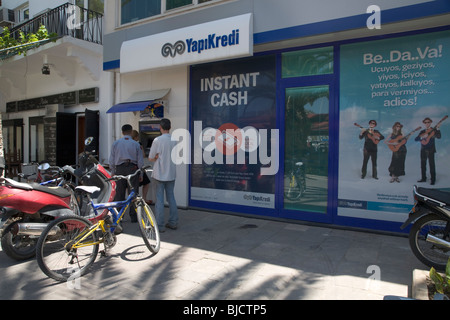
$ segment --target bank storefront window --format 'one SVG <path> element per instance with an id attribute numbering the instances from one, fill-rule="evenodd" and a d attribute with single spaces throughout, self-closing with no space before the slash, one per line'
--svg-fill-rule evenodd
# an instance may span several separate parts
<path id="1" fill-rule="evenodd" d="M 333 73 L 333 61 L 334 57 L 333 52 L 333 47 L 320 48 L 282 53 L 282 77 L 286 78 L 308 76 L 331 74 Z"/>
<path id="2" fill-rule="evenodd" d="M 366 219 L 373 219 L 397 222 L 404 222 L 414 203 L 412 192 L 414 185 L 450 190 L 450 176 L 448 168 L 448 156 L 450 152 L 450 122 L 447 117 L 450 113 L 450 30 L 346 44 L 340 47 L 340 88 L 339 163 L 338 216 Z"/>
<path id="3" fill-rule="evenodd" d="M 199 201 L 206 202 L 213 208 L 222 210 L 231 205 L 245 206 L 249 208 L 268 209 L 275 209 L 275 178 L 278 172 L 278 131 L 276 125 L 276 60 L 274 55 L 258 57 L 193 66 L 191 70 L 191 123 L 192 133 L 191 192 L 191 205 L 198 205 Z"/>
<path id="4" fill-rule="evenodd" d="M 328 194 L 328 160 L 329 138 L 329 86 L 322 86 L 296 87 L 286 89 L 285 98 L 285 161 L 284 184 L 284 207 L 288 209 L 322 213 L 326 213 Z"/>

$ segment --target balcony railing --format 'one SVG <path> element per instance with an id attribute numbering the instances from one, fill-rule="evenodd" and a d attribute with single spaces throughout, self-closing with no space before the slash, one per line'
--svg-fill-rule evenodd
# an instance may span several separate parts
<path id="1" fill-rule="evenodd" d="M 18 39 L 20 30 L 26 34 L 35 33 L 39 30 L 40 25 L 44 25 L 46 28 L 49 34 L 56 33 L 59 37 L 68 36 L 94 43 L 102 44 L 103 26 L 103 14 L 67 3 L 33 18 L 22 24 L 18 25 L 10 30 L 11 37 Z"/>

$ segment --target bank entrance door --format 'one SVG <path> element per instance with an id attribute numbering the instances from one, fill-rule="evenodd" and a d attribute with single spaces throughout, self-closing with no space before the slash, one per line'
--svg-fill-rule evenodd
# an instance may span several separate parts
<path id="1" fill-rule="evenodd" d="M 320 85 L 309 86 L 285 87 L 284 92 L 285 109 L 284 116 L 284 171 L 281 185 L 283 198 L 282 205 L 282 215 L 289 218 L 322 222 L 331 222 L 330 191 L 330 158 L 330 85 Z"/>

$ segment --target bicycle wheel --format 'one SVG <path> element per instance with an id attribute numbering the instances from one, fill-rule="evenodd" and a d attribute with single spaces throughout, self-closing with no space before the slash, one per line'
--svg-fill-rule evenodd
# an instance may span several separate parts
<path id="1" fill-rule="evenodd" d="M 439 271 L 444 271 L 448 260 L 450 257 L 450 250 L 444 246 L 431 242 L 426 238 L 430 235 L 449 242 L 450 236 L 449 232 L 450 226 L 450 222 L 441 218 L 438 216 L 429 214 L 431 215 L 426 215 L 417 220 L 413 225 L 410 231 L 409 240 L 412 251 L 419 260 L 429 267 L 433 267 Z"/>
<path id="2" fill-rule="evenodd" d="M 145 243 L 148 249 L 153 253 L 157 253 L 160 248 L 160 237 L 158 228 L 155 217 L 150 207 L 142 201 L 137 205 L 137 217 L 139 228 Z"/>
<path id="3" fill-rule="evenodd" d="M 49 277 L 62 282 L 70 280 L 74 280 L 85 274 L 95 261 L 99 248 L 95 231 L 89 234 L 90 229 L 95 228 L 88 219 L 77 216 L 65 216 L 51 222 L 42 233 L 38 241 L 36 249 L 36 255 L 38 264 L 41 270 Z M 87 237 L 80 242 L 77 242 L 84 236 Z M 73 245 L 77 243 L 76 249 Z"/>

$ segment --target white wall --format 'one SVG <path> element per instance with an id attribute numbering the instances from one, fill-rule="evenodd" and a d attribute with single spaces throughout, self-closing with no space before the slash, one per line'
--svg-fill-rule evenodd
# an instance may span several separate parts
<path id="1" fill-rule="evenodd" d="M 168 106 L 164 111 L 164 117 L 169 118 L 172 123 L 172 130 L 179 129 L 189 129 L 189 100 L 188 67 L 182 67 L 167 69 L 159 71 L 124 74 L 120 75 L 120 83 L 118 83 L 119 90 L 118 95 L 120 95 L 116 103 L 120 103 L 130 97 L 135 92 L 156 90 L 161 89 L 171 89 L 170 93 L 163 99 L 168 101 Z M 175 187 L 175 196 L 177 201 L 177 205 L 181 207 L 188 207 L 188 165 L 179 165 L 177 168 L 177 177 Z M 128 123 L 137 129 L 139 122 L 139 113 L 128 112 L 126 113 L 120 113 L 116 114 L 117 119 L 115 131 L 117 138 L 121 136 L 121 125 Z"/>
<path id="2" fill-rule="evenodd" d="M 51 75 L 43 75 L 39 73 L 28 74 L 24 72 L 24 77 L 26 77 L 26 94 L 21 93 L 16 87 L 11 86 L 11 93 L 7 100 L 1 104 L 3 113 L 7 101 L 17 101 L 84 89 L 95 87 L 99 87 L 99 103 L 92 103 L 82 104 L 66 107 L 64 111 L 71 113 L 84 112 L 86 108 L 100 111 L 100 150 L 99 159 L 102 161 L 109 158 L 110 146 L 112 144 L 113 130 L 109 117 L 106 112 L 113 104 L 113 81 L 114 73 L 110 72 L 100 72 L 99 80 L 94 80 L 82 66 L 72 62 L 67 62 L 74 64 L 75 81 L 73 85 L 68 85 L 62 77 L 50 67 L 51 71 Z M 41 110 L 30 111 L 4 114 L 3 119 L 24 119 L 24 161 L 27 162 L 28 158 L 29 143 L 28 138 L 28 117 L 43 115 L 38 112 L 46 112 Z M 101 57 L 98 57 L 98 63 L 101 63 Z M 23 61 L 24 66 L 27 63 Z"/>

